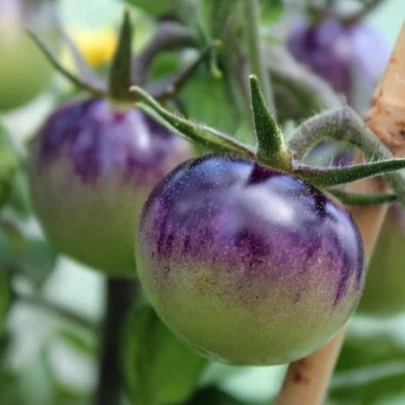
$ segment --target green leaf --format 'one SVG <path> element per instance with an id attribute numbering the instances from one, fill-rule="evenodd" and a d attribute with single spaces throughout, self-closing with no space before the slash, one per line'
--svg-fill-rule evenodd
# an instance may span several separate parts
<path id="1" fill-rule="evenodd" d="M 23 259 L 23 271 L 34 281 L 39 284 L 43 283 L 54 269 L 58 255 L 54 248 L 44 239 L 35 237 L 28 237 L 26 240 L 26 246 Z"/>
<path id="2" fill-rule="evenodd" d="M 334 168 L 317 168 L 299 164 L 295 165 L 293 173 L 297 176 L 319 187 L 327 187 L 344 184 L 367 178 L 392 172 L 405 168 L 405 159 L 401 159 L 389 159 L 381 161 L 361 164 L 353 166 Z"/>
<path id="3" fill-rule="evenodd" d="M 163 405 L 180 404 L 187 400 L 192 394 L 203 370 L 207 364 L 207 360 L 189 350 L 178 340 L 160 320 L 150 305 L 146 303 L 141 303 L 136 306 L 130 315 L 125 330 L 122 355 L 125 373 L 126 384 L 129 392 L 129 397 L 133 399 L 133 403 L 139 405 Z"/>
<path id="4" fill-rule="evenodd" d="M 30 281 L 39 286 L 46 280 L 53 270 L 56 263 L 58 253 L 49 244 L 46 240 L 36 236 L 25 235 L 17 224 L 9 222 L 0 222 L 0 250 L 2 254 L 0 256 L 0 265 L 9 271 L 22 273 L 28 277 Z"/>
<path id="5" fill-rule="evenodd" d="M 239 0 L 205 0 L 198 3 L 198 16 L 199 32 L 201 39 L 207 43 L 213 40 L 219 40 L 224 44 L 220 52 L 213 55 L 211 66 L 212 73 L 218 71 L 218 66 L 220 66 L 220 71 L 232 100 L 230 105 L 239 117 L 250 123 L 251 111 L 249 100 L 249 92 L 246 83 L 247 72 L 246 59 L 246 55 L 241 44 L 244 39 L 244 33 L 246 17 L 245 12 L 245 8 L 246 2 Z"/>
<path id="6" fill-rule="evenodd" d="M 110 68 L 109 77 L 109 92 L 111 96 L 117 100 L 125 100 L 129 98 L 129 88 L 131 84 L 131 71 L 132 49 L 133 27 L 131 20 L 129 11 L 125 9 L 122 24 L 120 30 L 118 45 Z"/>
<path id="7" fill-rule="evenodd" d="M 227 133 L 236 133 L 238 127 L 241 123 L 241 118 L 232 105 L 232 99 L 226 87 L 226 82 L 222 79 L 216 79 L 204 69 L 199 69 L 197 75 L 181 90 L 179 94 L 187 116 L 192 118 L 197 122 L 203 122 L 212 127 L 216 128 L 221 131 Z M 198 100 L 195 98 L 198 93 Z M 215 99 L 215 103 L 211 102 Z"/>
<path id="8" fill-rule="evenodd" d="M 370 366 L 391 362 L 400 359 L 405 360 L 405 344 L 394 337 L 392 333 L 381 326 L 380 330 L 375 331 L 372 333 L 368 332 L 354 335 L 349 333 L 344 345 L 337 364 L 336 369 L 339 372 L 350 370 L 355 370 L 361 367 Z"/>
<path id="9" fill-rule="evenodd" d="M 341 401 L 346 400 L 357 401 L 354 403 L 367 404 L 381 404 L 384 398 L 396 394 L 405 393 L 405 344 L 383 326 L 372 334 L 369 330 L 360 334 L 349 334 L 346 340 L 339 358 L 331 386 L 331 396 Z"/>
<path id="10" fill-rule="evenodd" d="M 21 168 L 15 173 L 12 186 L 9 197 L 7 202 L 8 206 L 12 208 L 17 214 L 20 218 L 27 218 L 31 215 L 32 211 L 30 200 L 28 185 L 27 177 L 25 171 Z"/>
<path id="11" fill-rule="evenodd" d="M 271 24 L 278 21 L 284 10 L 284 2 L 281 0 L 261 0 L 261 12 L 262 20 L 267 24 L 265 25 Z"/>
<path id="12" fill-rule="evenodd" d="M 84 355 L 91 356 L 95 356 L 97 352 L 97 343 L 95 339 L 95 335 L 83 330 L 73 329 L 67 329 L 65 328 L 58 331 L 56 337 L 60 338 L 73 348 L 78 352 Z"/>

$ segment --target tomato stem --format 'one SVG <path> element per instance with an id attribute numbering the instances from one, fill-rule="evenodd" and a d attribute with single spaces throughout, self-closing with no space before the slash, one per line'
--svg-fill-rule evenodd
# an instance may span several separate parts
<path id="1" fill-rule="evenodd" d="M 155 34 L 142 51 L 133 58 L 132 63 L 132 71 L 131 73 L 132 79 L 131 83 L 143 87 L 147 81 L 147 73 L 152 63 L 160 52 L 165 51 L 187 48 L 194 48 L 198 45 L 196 37 L 186 28 L 179 23 L 165 21 L 158 24 Z"/>
<path id="2" fill-rule="evenodd" d="M 343 204 L 353 206 L 364 206 L 380 204 L 389 203 L 396 201 L 398 199 L 397 195 L 393 194 L 383 193 L 372 194 L 354 193 L 349 192 L 339 189 L 329 189 L 325 190 L 340 200 Z"/>
<path id="3" fill-rule="evenodd" d="M 344 107 L 319 114 L 309 119 L 299 126 L 296 131 L 292 135 L 288 144 L 289 149 L 293 151 L 294 157 L 299 160 L 303 158 L 318 144 L 326 138 L 330 138 L 336 141 L 344 141 L 360 149 L 368 159 L 383 161 L 387 161 L 393 158 L 393 154 L 369 128 L 364 123 L 354 110 L 349 107 Z M 384 177 L 398 196 L 403 205 L 405 202 L 405 178 L 400 172 L 390 173 L 385 172 Z"/>
<path id="4" fill-rule="evenodd" d="M 106 301 L 105 306 L 106 310 L 100 358 L 99 373 L 97 389 L 95 394 L 94 405 L 106 405 L 119 404 L 122 394 L 122 380 L 120 358 L 120 342 L 122 329 L 126 315 L 135 297 L 136 289 L 135 283 L 129 280 L 109 278 L 106 281 Z"/>

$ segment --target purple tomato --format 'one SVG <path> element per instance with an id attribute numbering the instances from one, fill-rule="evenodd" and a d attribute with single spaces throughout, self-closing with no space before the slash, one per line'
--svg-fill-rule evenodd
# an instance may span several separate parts
<path id="1" fill-rule="evenodd" d="M 140 279 L 146 294 L 159 315 L 175 333 L 197 351 L 216 360 L 239 364 L 264 365 L 285 363 L 304 357 L 323 345 L 344 325 L 355 308 L 361 295 L 363 283 L 363 249 L 359 232 L 350 215 L 340 203 L 333 201 L 313 186 L 286 173 L 262 166 L 253 161 L 224 155 L 210 155 L 189 161 L 178 167 L 154 188 L 143 209 L 139 225 L 136 247 Z"/>
<path id="2" fill-rule="evenodd" d="M 292 54 L 297 60 L 322 77 L 338 92 L 346 96 L 349 104 L 356 104 L 358 93 L 363 93 L 364 102 L 368 103 L 375 86 L 387 63 L 390 51 L 388 46 L 381 33 L 368 24 L 361 21 L 350 24 L 345 24 L 332 16 L 317 23 L 312 23 L 308 20 L 302 20 L 294 27 L 287 41 L 287 45 Z"/>
<path id="3" fill-rule="evenodd" d="M 50 115 L 35 138 L 31 148 L 30 165 L 30 185 L 34 208 L 47 236 L 59 250 L 89 265 L 115 276 L 135 276 L 133 248 L 136 224 L 143 203 L 153 186 L 166 174 L 177 165 L 193 155 L 190 144 L 151 119 L 139 110 L 115 105 L 104 99 L 90 99 L 82 101 L 75 101 L 61 107 Z"/>

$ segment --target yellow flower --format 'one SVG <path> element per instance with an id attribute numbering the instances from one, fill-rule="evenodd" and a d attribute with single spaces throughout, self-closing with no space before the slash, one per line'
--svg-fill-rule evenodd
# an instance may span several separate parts
<path id="1" fill-rule="evenodd" d="M 82 28 L 71 30 L 69 34 L 71 38 L 87 62 L 94 67 L 107 63 L 112 59 L 117 45 L 117 34 L 116 30 L 112 28 L 107 28 L 85 29 Z M 71 56 L 68 50 L 66 48 L 63 52 L 62 59 L 63 63 L 68 67 L 73 68 L 74 64 Z"/>
<path id="2" fill-rule="evenodd" d="M 73 39 L 77 45 L 80 51 L 90 65 L 97 66 L 108 62 L 113 58 L 117 43 L 117 31 L 111 28 L 100 28 L 95 30 L 78 31 L 74 34 Z"/>

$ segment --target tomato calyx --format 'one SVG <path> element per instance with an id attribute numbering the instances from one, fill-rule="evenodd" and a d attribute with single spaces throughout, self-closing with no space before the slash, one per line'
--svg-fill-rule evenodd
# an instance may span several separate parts
<path id="1" fill-rule="evenodd" d="M 280 127 L 266 105 L 257 77 L 253 75 L 250 78 L 251 104 L 253 115 L 254 130 L 257 141 L 256 149 L 214 129 L 191 121 L 170 112 L 163 107 L 149 94 L 138 87 L 132 87 L 131 91 L 142 101 L 136 105 L 156 120 L 190 141 L 198 143 L 218 152 L 234 154 L 256 160 L 263 165 L 276 168 L 289 173 L 314 185 L 328 190 L 343 202 L 347 201 L 352 205 L 364 205 L 384 203 L 395 200 L 397 195 L 401 202 L 405 203 L 405 178 L 398 170 L 405 168 L 405 159 L 397 159 L 366 126 L 358 115 L 349 106 L 319 114 L 300 125 L 293 134 L 287 145 Z M 325 138 L 346 142 L 360 149 L 370 162 L 344 167 L 320 167 L 305 165 L 298 159 L 303 157 Z M 383 174 L 396 194 L 360 195 L 337 190 L 333 187 Z"/>
<path id="2" fill-rule="evenodd" d="M 28 33 L 56 70 L 63 75 L 76 86 L 86 91 L 95 97 L 109 98 L 114 103 L 120 104 L 125 103 L 130 104 L 139 99 L 129 90 L 132 85 L 142 86 L 155 98 L 161 101 L 174 97 L 187 82 L 204 60 L 212 56 L 213 52 L 222 45 L 219 41 L 213 41 L 206 46 L 199 49 L 199 44 L 196 38 L 184 27 L 177 23 L 164 21 L 158 24 L 155 35 L 140 53 L 133 55 L 132 49 L 133 39 L 133 24 L 131 20 L 129 10 L 124 10 L 117 46 L 110 67 L 107 78 L 100 77 L 88 64 L 69 36 L 63 31 L 63 37 L 69 51 L 73 58 L 78 75 L 71 73 L 59 60 L 49 48 L 35 32 L 29 29 Z M 199 50 L 195 59 L 187 66 L 166 79 L 146 83 L 146 73 L 154 59 L 160 52 L 171 50 L 179 50 L 192 47 Z"/>

